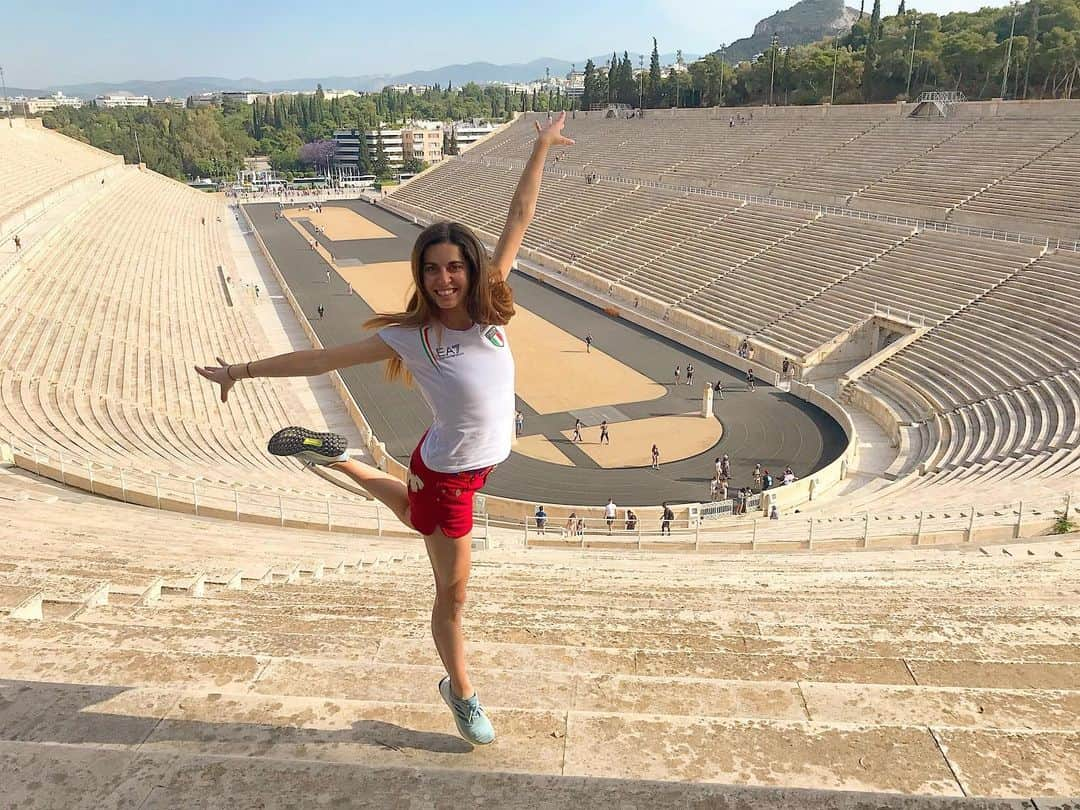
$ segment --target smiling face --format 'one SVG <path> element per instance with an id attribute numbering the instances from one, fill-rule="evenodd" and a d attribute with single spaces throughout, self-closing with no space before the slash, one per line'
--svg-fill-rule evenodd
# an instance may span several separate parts
<path id="1" fill-rule="evenodd" d="M 466 304 L 469 287 L 469 265 L 459 246 L 453 243 L 433 243 L 426 248 L 421 263 L 421 272 L 424 291 L 441 316 L 466 313 Z"/>

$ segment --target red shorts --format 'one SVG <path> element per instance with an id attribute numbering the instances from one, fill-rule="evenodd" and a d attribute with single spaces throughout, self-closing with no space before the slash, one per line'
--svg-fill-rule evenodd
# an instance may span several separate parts
<path id="1" fill-rule="evenodd" d="M 432 535 L 439 527 L 447 538 L 460 538 L 470 533 L 473 527 L 473 510 L 474 494 L 482 488 L 494 467 L 451 473 L 443 473 L 430 470 L 422 461 L 419 443 L 411 456 L 409 468 L 408 497 L 411 524 L 422 535 Z"/>

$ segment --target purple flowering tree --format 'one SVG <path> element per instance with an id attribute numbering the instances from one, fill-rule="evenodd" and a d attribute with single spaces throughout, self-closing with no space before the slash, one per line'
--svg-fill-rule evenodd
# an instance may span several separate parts
<path id="1" fill-rule="evenodd" d="M 306 166 L 325 170 L 328 164 L 334 157 L 336 146 L 334 140 L 318 140 L 302 145 L 298 152 L 299 161 Z"/>

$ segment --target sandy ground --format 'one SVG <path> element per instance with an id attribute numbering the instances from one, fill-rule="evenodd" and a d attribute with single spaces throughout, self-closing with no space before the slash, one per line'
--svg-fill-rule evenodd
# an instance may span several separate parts
<path id="1" fill-rule="evenodd" d="M 534 435 L 519 437 L 513 447 L 513 451 L 534 459 L 566 466 L 574 466 L 572 461 L 559 450 L 557 446 L 543 435 Z"/>
<path id="2" fill-rule="evenodd" d="M 326 238 L 335 241 L 366 239 L 394 238 L 394 234 L 384 229 L 348 208 L 341 206 L 324 206 L 321 213 L 306 208 L 286 209 L 285 216 L 292 221 L 303 219 L 309 220 L 315 225 L 321 227 Z"/>
<path id="3" fill-rule="evenodd" d="M 605 405 L 656 399 L 665 395 L 664 387 L 597 349 L 587 354 L 583 341 L 527 310 L 518 306 L 517 313 L 507 329 L 517 369 L 517 394 L 540 414 L 556 413 Z M 332 263 L 328 254 L 320 247 L 319 252 L 371 307 L 378 312 L 402 311 L 412 285 L 409 263 L 404 261 L 341 267 Z"/>
<path id="4" fill-rule="evenodd" d="M 707 450 L 719 441 L 722 435 L 722 424 L 714 418 L 706 419 L 696 414 L 669 415 L 609 424 L 610 444 L 599 444 L 600 426 L 590 426 L 582 429 L 583 442 L 577 445 L 601 467 L 606 468 L 650 466 L 651 462 L 651 446 L 657 444 L 661 454 L 660 463 L 691 457 Z M 569 442 L 573 434 L 572 428 L 562 432 Z"/>

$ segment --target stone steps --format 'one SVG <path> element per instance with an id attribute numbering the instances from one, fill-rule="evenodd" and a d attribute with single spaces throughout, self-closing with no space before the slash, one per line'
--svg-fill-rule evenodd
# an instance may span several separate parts
<path id="1" fill-rule="evenodd" d="M 568 807 L 647 807 L 657 810 L 696 808 L 742 808 L 746 810 L 797 807 L 807 810 L 1003 810 L 1049 810 L 1063 805 L 1040 801 L 920 795 L 906 796 L 899 793 L 742 786 L 721 783 L 649 780 L 637 775 L 627 779 L 582 776 L 564 767 L 559 775 L 522 773 L 509 767 L 493 767 L 513 756 L 489 749 L 468 753 L 449 734 L 422 730 L 423 715 L 415 712 L 392 723 L 360 721 L 346 731 L 298 729 L 278 746 L 272 739 L 250 755 L 209 753 L 210 746 L 191 745 L 186 749 L 124 746 L 108 749 L 91 742 L 60 746 L 31 742 L 0 742 L 0 772 L 15 806 L 33 809 L 60 806 L 74 810 L 127 807 L 162 810 L 194 805 L 213 810 L 260 806 L 272 810 L 319 802 L 329 806 L 400 807 L 405 796 L 412 806 L 436 808 L 473 807 L 479 810 L 563 810 Z M 564 738 L 549 737 L 538 730 L 533 743 L 537 758 L 545 763 L 565 748 Z M 417 732 L 403 730 L 402 720 Z M 50 784 L 47 797 L 39 788 Z M 302 747 L 302 756 L 288 756 Z"/>
<path id="2" fill-rule="evenodd" d="M 995 693 L 987 690 L 884 690 L 861 686 L 817 685 L 805 693 L 799 685 L 741 685 L 559 676 L 536 683 L 528 672 L 480 672 L 487 704 L 502 731 L 499 743 L 477 756 L 490 769 L 706 781 L 866 790 L 882 789 L 958 796 L 960 786 L 945 776 L 955 771 L 961 780 L 1003 747 L 1039 760 L 1046 772 L 1029 772 L 1025 778 L 1030 790 L 1047 789 L 1039 780 L 1057 773 L 1058 786 L 1068 783 L 1067 757 L 1075 753 L 1076 732 L 1053 730 L 1074 717 L 1077 695 Z M 139 675 L 142 688 L 128 689 L 120 680 L 145 663 L 119 652 L 89 661 L 89 674 L 109 659 L 94 685 L 15 683 L 6 686 L 4 726 L 15 739 L 122 744 L 124 733 L 143 749 L 276 756 L 300 758 L 325 745 L 333 758 L 346 750 L 369 765 L 379 761 L 364 750 L 381 730 L 390 756 L 403 753 L 394 736 L 446 733 L 451 722 L 434 688 L 441 671 L 438 667 L 302 667 L 302 662 L 273 660 L 259 671 L 239 664 L 228 672 L 199 664 L 187 674 L 219 675 L 214 683 L 179 677 L 172 661 L 160 661 L 156 679 Z M 688 698 L 698 707 L 729 710 L 732 716 L 674 715 L 666 711 Z M 981 795 L 1001 790 L 1000 776 L 964 788 Z M 946 763 L 938 746 L 955 746 L 960 754 Z M 445 745 L 462 752 L 469 747 L 449 734 Z M 1001 728 L 986 720 L 997 712 L 1008 725 Z M 412 765 L 437 763 L 406 756 Z M 5 676 L 21 675 L 5 664 Z M 817 712 L 832 719 L 809 719 Z"/>
<path id="3" fill-rule="evenodd" d="M 768 652 L 738 652 L 726 649 L 724 640 L 656 638 L 643 648 L 604 644 L 613 640 L 602 635 L 573 644 L 566 638 L 553 650 L 524 638 L 492 638 L 490 634 L 470 634 L 477 648 L 470 665 L 505 671 L 562 673 L 572 660 L 573 672 L 749 681 L 804 681 L 985 688 L 1080 689 L 1080 668 L 1073 662 L 867 656 L 849 656 Z M 218 658 L 225 673 L 269 659 L 268 648 L 296 655 L 285 640 L 266 631 L 255 638 L 270 640 L 267 649 L 255 649 L 248 654 L 177 652 L 161 648 L 172 632 L 165 624 L 155 632 L 125 630 L 110 637 L 123 640 L 123 647 L 100 647 L 109 634 L 79 628 L 50 630 L 45 637 L 25 636 L 0 643 L 1 658 L 25 676 L 44 680 L 46 669 L 52 679 L 75 678 L 100 655 L 112 656 L 98 668 L 126 667 L 133 677 L 154 677 L 153 672 L 138 669 L 147 660 L 173 661 L 172 672 L 212 670 Z M 435 664 L 425 626 L 397 626 L 397 634 L 381 636 L 378 628 L 365 623 L 363 635 L 322 634 L 334 638 L 347 638 L 338 651 L 301 639 L 296 648 L 338 660 L 352 651 L 361 656 L 372 648 L 372 638 L 379 637 L 375 654 L 381 663 L 409 662 L 403 666 Z M 203 622 L 198 630 L 223 644 L 222 630 Z M 200 636 L 192 629 L 179 637 L 182 644 L 197 643 Z M 224 632 L 249 633 L 241 623 L 234 623 Z M 318 678 L 318 663 L 306 663 L 313 678 Z M 555 668 L 537 661 L 559 661 Z M 79 651 L 73 661 L 66 648 Z M 113 613 L 131 608 L 106 608 Z M 276 631 L 288 635 L 288 625 Z M 346 672 L 352 662 L 343 662 Z"/>

